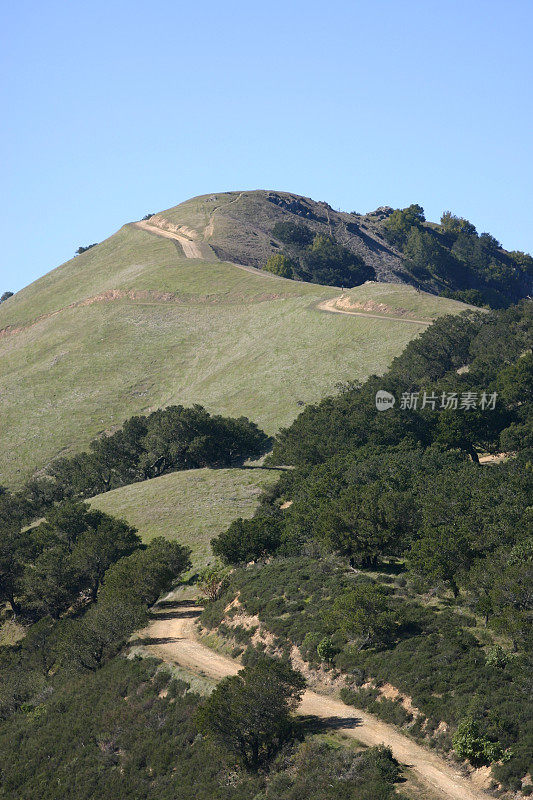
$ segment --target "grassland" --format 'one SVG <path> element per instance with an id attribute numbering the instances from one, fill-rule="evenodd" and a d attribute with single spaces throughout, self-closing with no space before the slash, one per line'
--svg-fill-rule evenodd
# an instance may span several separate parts
<path id="1" fill-rule="evenodd" d="M 397 321 L 325 313 L 316 305 L 339 294 L 335 288 L 286 280 L 272 275 L 246 271 L 228 263 L 185 259 L 178 244 L 127 225 L 114 236 L 22 290 L 0 307 L 0 484 L 15 486 L 59 455 L 82 450 L 93 437 L 116 428 L 129 416 L 173 403 L 202 403 L 210 412 L 249 416 L 271 434 L 292 421 L 304 405 L 333 392 L 337 383 L 381 372 L 422 327 Z M 397 305 L 428 317 L 463 309 L 462 304 L 414 291 L 410 286 L 387 286 Z M 352 299 L 362 292 L 364 302 L 383 291 L 383 284 L 369 284 L 349 292 Z"/>
<path id="2" fill-rule="evenodd" d="M 456 301 L 417 290 L 413 287 L 403 284 L 397 284 L 368 282 L 360 286 L 346 291 L 345 296 L 349 298 L 350 302 L 368 306 L 370 312 L 373 305 L 379 310 L 380 305 L 386 306 L 389 314 L 431 320 L 445 313 L 456 313 L 460 305 Z M 463 310 L 468 306 L 462 306 Z"/>
<path id="3" fill-rule="evenodd" d="M 239 517 L 248 518 L 252 516 L 257 506 L 262 490 L 273 483 L 279 474 L 276 470 L 255 468 L 213 470 L 202 469 L 171 473 L 151 480 L 126 486 L 93 498 L 90 502 L 93 507 L 117 517 L 123 518 L 136 527 L 145 543 L 160 535 L 187 545 L 192 549 L 194 568 L 204 565 L 211 558 L 210 540 L 226 529 L 231 521 Z"/>

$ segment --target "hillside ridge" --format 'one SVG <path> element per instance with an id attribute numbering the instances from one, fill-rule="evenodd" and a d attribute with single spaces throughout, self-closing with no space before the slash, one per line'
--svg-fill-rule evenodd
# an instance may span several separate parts
<path id="1" fill-rule="evenodd" d="M 529 254 L 507 250 L 489 233 L 478 233 L 472 223 L 447 211 L 438 223 L 426 221 L 422 207 L 416 204 L 401 210 L 384 205 L 365 214 L 335 210 L 326 202 L 288 192 L 273 190 L 251 190 L 198 196 L 155 215 L 148 221 L 162 229 L 173 230 L 204 247 L 208 246 L 220 260 L 263 268 L 274 254 L 282 254 L 291 259 L 296 279 L 333 285 L 339 273 L 324 247 L 324 239 L 336 245 L 335 258 L 352 259 L 367 270 L 366 275 L 359 276 L 348 268 L 336 285 L 354 286 L 364 282 L 365 277 L 388 283 L 406 283 L 428 291 L 479 305 L 502 306 L 529 295 L 533 290 L 533 259 Z"/>
<path id="2" fill-rule="evenodd" d="M 334 210 L 328 203 L 315 201 L 310 198 L 292 193 L 272 190 L 252 190 L 199 196 L 154 215 L 159 226 L 174 226 L 179 229 L 179 220 L 187 220 L 185 224 L 196 230 L 198 238 L 209 243 L 213 251 L 220 260 L 262 267 L 272 251 L 280 248 L 281 242 L 275 240 L 271 231 L 276 222 L 295 219 L 304 221 L 314 233 L 332 236 L 376 270 L 377 279 L 386 282 L 397 282 L 401 280 L 396 271 L 403 273 L 400 254 L 377 234 L 371 223 L 371 214 L 360 223 L 353 214 Z M 232 198 L 220 203 L 221 197 Z"/>
<path id="3" fill-rule="evenodd" d="M 106 240 L 87 249 L 3 302 L 0 307 L 0 411 L 4 423 L 1 435 L 0 484 L 17 485 L 59 456 L 82 450 L 95 437 L 120 425 L 126 417 L 174 404 L 203 404 L 210 413 L 250 417 L 271 435 L 292 421 L 305 404 L 316 402 L 343 382 L 382 372 L 407 343 L 435 317 L 464 310 L 465 304 L 416 290 L 403 283 L 369 282 L 345 291 L 347 303 L 358 306 L 354 313 L 324 313 L 319 304 L 340 301 L 340 287 L 284 278 L 245 262 L 247 253 L 234 252 L 231 261 L 222 261 L 215 253 L 231 221 L 227 214 L 241 214 L 240 205 L 249 194 L 235 193 L 207 208 L 190 201 L 180 208 L 178 216 L 162 212 L 169 225 L 164 234 L 157 225 L 128 223 Z M 252 193 L 253 202 L 272 209 L 276 220 L 279 206 Z"/>

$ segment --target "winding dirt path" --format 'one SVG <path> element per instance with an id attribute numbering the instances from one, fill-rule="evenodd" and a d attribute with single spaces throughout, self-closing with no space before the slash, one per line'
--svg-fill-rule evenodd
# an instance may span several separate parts
<path id="1" fill-rule="evenodd" d="M 148 232 L 164 238 L 168 238 L 177 241 L 181 246 L 186 258 L 201 259 L 203 258 L 201 250 L 197 242 L 181 233 L 175 230 L 169 230 L 150 223 L 150 219 L 132 223 L 137 227 Z"/>
<path id="2" fill-rule="evenodd" d="M 362 311 L 355 311 L 338 308 L 337 303 L 343 297 L 329 299 L 321 302 L 317 306 L 318 309 L 324 311 L 355 316 L 369 317 L 379 319 L 391 320 L 419 325 L 429 326 L 433 322 L 426 320 L 421 320 L 398 316 L 387 314 L 378 314 Z"/>
<path id="3" fill-rule="evenodd" d="M 226 203 L 222 203 L 214 207 L 210 215 L 209 222 L 204 231 L 204 239 L 207 240 L 211 237 L 214 231 L 214 216 L 217 211 L 225 207 L 235 203 L 239 201 L 245 192 L 240 192 L 238 196 L 232 199 Z"/>
<path id="4" fill-rule="evenodd" d="M 349 706 L 335 699 L 306 689 L 298 712 L 305 715 L 314 715 L 331 723 L 346 736 L 352 737 L 370 746 L 382 744 L 388 745 L 400 763 L 411 768 L 423 782 L 442 800 L 488 800 L 488 796 L 437 755 L 423 748 L 387 724 L 358 709 Z M 147 650 L 165 661 L 178 664 L 188 670 L 218 680 L 230 675 L 234 675 L 242 668 L 240 664 L 213 651 L 205 646 L 197 639 L 194 623 L 201 610 L 190 601 L 173 602 L 167 599 L 156 607 L 153 619 L 149 626 L 138 634 Z"/>

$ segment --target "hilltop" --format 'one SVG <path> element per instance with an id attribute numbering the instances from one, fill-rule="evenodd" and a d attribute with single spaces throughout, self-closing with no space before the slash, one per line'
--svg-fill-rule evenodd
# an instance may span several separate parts
<path id="1" fill-rule="evenodd" d="M 290 423 L 305 406 L 334 391 L 337 384 L 383 371 L 408 342 L 438 316 L 463 310 L 464 304 L 418 291 L 408 284 L 371 281 L 342 293 L 340 288 L 286 279 L 255 268 L 244 251 L 253 240 L 268 241 L 249 229 L 255 203 L 281 214 L 280 206 L 265 199 L 267 193 L 244 193 L 251 203 L 240 209 L 244 194 L 225 195 L 223 205 L 202 197 L 138 223 L 129 223 L 105 241 L 91 247 L 6 300 L 0 307 L 0 406 L 3 422 L 1 440 L 0 483 L 16 485 L 58 456 L 79 451 L 95 436 L 115 430 L 127 417 L 174 403 L 202 403 L 210 412 L 250 417 L 270 434 Z M 387 276 L 387 253 L 376 246 L 375 266 L 383 258 L 382 278 Z M 239 243 L 243 250 L 229 252 L 229 242 Z"/>
<path id="2" fill-rule="evenodd" d="M 365 214 L 337 211 L 327 203 L 286 192 L 257 190 L 204 195 L 152 216 L 147 222 L 147 229 L 181 234 L 186 240 L 190 239 L 204 256 L 213 253 L 220 259 L 263 268 L 274 254 L 283 254 L 291 260 L 295 278 L 326 284 L 355 286 L 368 279 L 390 283 L 406 283 L 427 291 L 480 305 L 501 307 L 532 293 L 533 257 L 518 251 L 507 252 L 489 232 L 479 234 L 472 223 L 447 211 L 438 223 L 426 221 L 423 208 L 415 203 L 403 210 L 385 206 Z"/>

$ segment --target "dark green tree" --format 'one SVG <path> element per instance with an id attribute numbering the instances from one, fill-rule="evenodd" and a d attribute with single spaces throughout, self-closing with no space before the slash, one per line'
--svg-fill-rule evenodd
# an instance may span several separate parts
<path id="1" fill-rule="evenodd" d="M 384 228 L 386 237 L 393 243 L 401 247 L 405 244 L 412 228 L 420 226 L 425 220 L 424 214 L 424 210 L 419 204 L 413 204 L 403 209 L 395 209 L 386 222 Z"/>
<path id="2" fill-rule="evenodd" d="M 281 542 L 281 528 L 280 521 L 276 518 L 259 515 L 251 520 L 244 520 L 240 518 L 234 521 L 227 530 L 211 541 L 214 554 L 220 557 L 227 564 L 236 564 L 259 559 L 274 552 L 279 546 Z"/>
<path id="3" fill-rule="evenodd" d="M 396 555 L 400 554 L 412 531 L 415 511 L 412 499 L 405 493 L 391 490 L 381 482 L 377 481 L 361 486 L 353 486 L 346 489 L 338 498 L 327 504 L 318 521 L 317 528 L 322 534 L 332 549 L 349 558 L 352 565 L 375 566 L 383 554 Z"/>
<path id="4" fill-rule="evenodd" d="M 303 676 L 281 661 L 263 657 L 252 666 L 247 666 L 236 675 L 223 680 L 199 710 L 197 720 L 201 732 L 234 755 L 246 770 L 255 772 L 263 765 L 268 764 L 283 745 L 294 737 L 294 727 L 291 713 L 299 703 L 305 684 Z"/>
<path id="5" fill-rule="evenodd" d="M 339 631 L 344 634 L 349 641 L 354 641 L 359 649 L 389 644 L 393 640 L 397 623 L 396 615 L 389 607 L 386 595 L 382 588 L 371 584 L 363 583 L 336 599 L 333 605 L 332 617 Z"/>
<path id="6" fill-rule="evenodd" d="M 56 620 L 74 603 L 82 587 L 82 579 L 61 546 L 56 545 L 46 549 L 31 563 L 26 565 L 22 583 L 25 610 L 33 616 L 40 617 L 49 615 Z"/>
<path id="7" fill-rule="evenodd" d="M 4 523 L 0 529 L 0 601 L 8 602 L 16 613 L 21 612 L 20 596 L 23 592 L 22 581 L 25 565 L 33 551 L 32 539 L 28 531 L 23 532 L 15 525 L 10 526 Z"/>
<path id="8" fill-rule="evenodd" d="M 272 235 L 284 243 L 301 249 L 311 244 L 313 240 L 314 236 L 313 232 L 305 225 L 300 223 L 284 222 L 278 222 L 273 226 Z"/>
<path id="9" fill-rule="evenodd" d="M 91 526 L 80 534 L 70 556 L 70 561 L 74 568 L 82 577 L 83 583 L 89 590 L 92 598 L 95 599 L 103 577 L 109 567 L 123 557 L 129 555 L 141 545 L 141 541 L 134 528 L 121 521 L 100 512 L 92 515 Z"/>
<path id="10" fill-rule="evenodd" d="M 169 541 L 162 537 L 156 537 L 143 549 L 137 550 L 130 555 L 122 558 L 108 569 L 98 595 L 98 603 L 105 599 L 106 603 L 113 603 L 113 598 L 125 604 L 150 606 L 156 601 L 163 591 L 170 589 L 172 585 L 190 565 L 190 549 L 174 541 Z"/>

